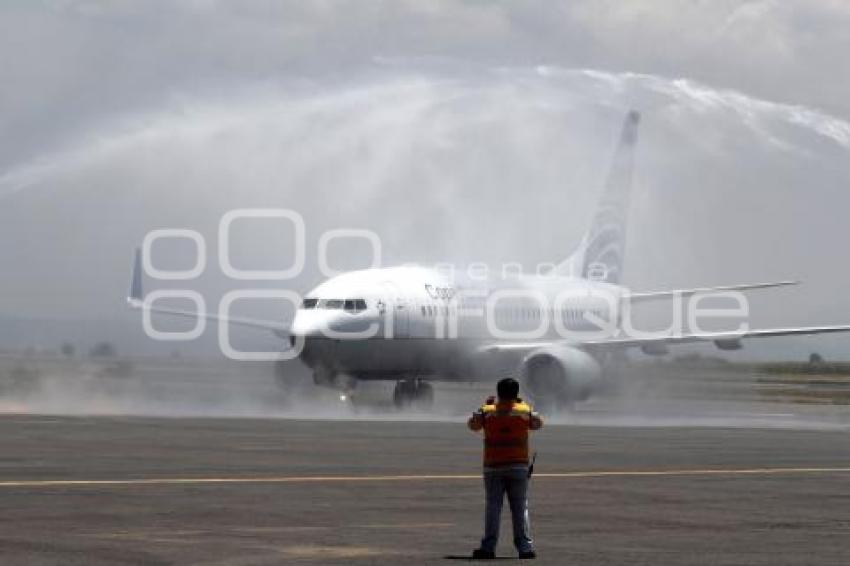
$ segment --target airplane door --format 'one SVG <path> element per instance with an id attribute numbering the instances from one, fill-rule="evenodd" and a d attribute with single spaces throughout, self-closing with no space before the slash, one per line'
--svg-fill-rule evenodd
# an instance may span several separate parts
<path id="1" fill-rule="evenodd" d="M 384 285 L 387 290 L 391 298 L 391 302 L 389 306 L 392 310 L 393 338 L 410 338 L 410 305 L 394 284 L 387 281 Z"/>
<path id="2" fill-rule="evenodd" d="M 410 321 L 409 305 L 407 303 L 402 297 L 396 302 L 395 309 L 395 318 L 394 322 L 395 326 L 395 336 L 398 338 L 408 338 L 410 335 L 409 331 Z"/>

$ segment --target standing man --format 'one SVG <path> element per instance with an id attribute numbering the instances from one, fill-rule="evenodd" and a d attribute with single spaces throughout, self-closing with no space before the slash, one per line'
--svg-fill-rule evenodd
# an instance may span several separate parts
<path id="1" fill-rule="evenodd" d="M 469 428 L 474 431 L 484 430 L 484 480 L 486 497 L 485 534 L 480 547 L 473 552 L 472 559 L 494 559 L 498 540 L 501 512 L 505 493 L 508 499 L 512 515 L 514 543 L 522 560 L 536 558 L 531 537 L 527 501 L 527 491 L 529 476 L 529 453 L 528 442 L 529 430 L 539 430 L 542 426 L 542 420 L 530 407 L 518 397 L 519 384 L 515 379 L 507 378 L 497 382 L 498 399 L 489 398 L 468 421 Z"/>

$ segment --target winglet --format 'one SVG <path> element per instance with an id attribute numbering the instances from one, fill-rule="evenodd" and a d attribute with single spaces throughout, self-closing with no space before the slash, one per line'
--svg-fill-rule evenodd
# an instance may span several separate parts
<path id="1" fill-rule="evenodd" d="M 143 303 L 142 267 L 141 248 L 136 248 L 135 252 L 132 275 L 131 284 L 127 301 L 134 305 Z"/>

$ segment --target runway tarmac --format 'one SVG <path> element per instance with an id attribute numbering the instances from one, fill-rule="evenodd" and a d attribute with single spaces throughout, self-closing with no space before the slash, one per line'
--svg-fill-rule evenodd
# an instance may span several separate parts
<path id="1" fill-rule="evenodd" d="M 326 421 L 319 420 L 80 417 L 2 415 L 0 423 L 0 563 L 5 564 L 408 564 L 449 564 L 477 546 L 482 520 L 482 488 L 479 474 L 480 440 L 458 422 Z M 850 549 L 850 439 L 846 430 L 728 428 L 547 426 L 537 436 L 538 464 L 531 495 L 532 521 L 541 564 L 846 564 Z M 499 555 L 515 557 L 509 538 L 502 538 Z"/>

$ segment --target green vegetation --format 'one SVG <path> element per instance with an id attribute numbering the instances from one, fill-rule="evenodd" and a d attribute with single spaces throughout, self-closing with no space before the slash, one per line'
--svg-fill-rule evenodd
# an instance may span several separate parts
<path id="1" fill-rule="evenodd" d="M 850 377 L 850 363 L 846 362 L 821 362 L 817 363 L 805 362 L 775 362 L 755 365 L 757 370 L 764 373 L 776 375 L 819 375 L 842 376 Z"/>

